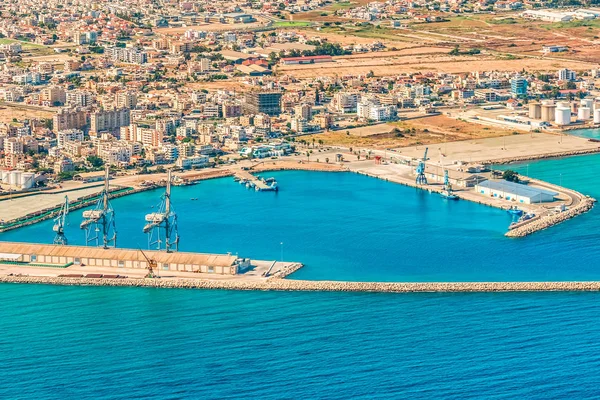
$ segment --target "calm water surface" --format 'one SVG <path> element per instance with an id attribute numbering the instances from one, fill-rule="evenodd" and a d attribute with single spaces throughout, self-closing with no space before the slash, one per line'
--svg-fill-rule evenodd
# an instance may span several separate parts
<path id="1" fill-rule="evenodd" d="M 600 391 L 600 299 L 596 293 L 380 294 L 236 292 L 224 291 L 163 290 L 140 288 L 62 287 L 29 285 L 0 285 L 0 399 L 215 398 L 259 398 L 263 399 L 330 398 L 597 398 Z M 503 238 L 510 218 L 502 211 L 466 202 L 447 202 L 434 195 L 353 174 L 287 172 L 275 174 L 283 188 L 279 194 L 250 192 L 228 179 L 209 181 L 195 187 L 177 188 L 174 193 L 184 250 L 238 253 L 255 258 L 278 259 L 283 241 L 284 259 L 300 260 L 308 265 L 294 276 L 307 279 L 428 280 L 600 279 L 598 251 L 600 219 L 598 209 L 547 231 L 519 240 Z M 565 185 L 600 198 L 600 155 L 529 163 L 530 175 Z M 141 219 L 158 201 L 159 191 L 115 200 L 121 246 L 145 246 Z M 0 240 L 51 240 L 51 222 L 0 235 Z M 68 233 L 73 243 L 81 243 L 83 237 L 77 228 L 81 211 L 73 212 Z M 510 165 L 514 169 L 526 169 L 527 165 Z"/>
<path id="2" fill-rule="evenodd" d="M 174 188 L 173 204 L 180 217 L 181 250 L 222 253 L 229 252 L 256 259 L 270 260 L 281 259 L 302 262 L 307 266 L 292 276 L 299 279 L 386 281 L 448 281 L 600 279 L 600 272 L 595 262 L 600 257 L 597 210 L 554 228 L 523 239 L 508 239 L 503 236 L 510 222 L 510 216 L 504 211 L 466 201 L 448 201 L 435 194 L 351 173 L 334 173 L 292 171 L 273 174 L 282 188 L 279 193 L 259 193 L 246 189 L 229 178 L 206 181 L 197 186 Z M 162 192 L 153 191 L 114 200 L 121 247 L 147 248 L 147 240 L 142 231 L 144 214 L 152 211 Z M 600 190 L 585 177 L 598 182 L 600 175 L 597 159 L 593 156 L 530 165 L 530 174 L 553 180 L 563 170 L 563 184 L 600 197 Z M 53 239 L 52 221 L 42 223 L 0 235 L 1 240 L 30 241 L 34 238 L 48 242 Z M 67 234 L 72 244 L 83 244 L 83 233 L 78 228 L 82 210 L 71 213 Z"/>

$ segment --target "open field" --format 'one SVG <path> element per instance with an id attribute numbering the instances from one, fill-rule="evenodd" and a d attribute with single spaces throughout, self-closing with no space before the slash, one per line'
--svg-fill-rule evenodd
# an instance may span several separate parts
<path id="1" fill-rule="evenodd" d="M 264 21 L 258 21 L 253 23 L 241 24 L 213 23 L 208 23 L 200 24 L 178 27 L 156 28 L 154 30 L 157 34 L 161 34 L 169 36 L 173 36 L 180 35 L 189 30 L 216 31 L 229 31 L 251 29 L 265 26 L 266 25 Z"/>
<path id="2" fill-rule="evenodd" d="M 320 76 L 361 75 L 371 71 L 377 76 L 396 75 L 400 73 L 429 72 L 463 73 L 475 71 L 504 70 L 519 71 L 523 69 L 531 71 L 539 71 L 556 70 L 562 68 L 567 68 L 579 71 L 593 68 L 598 64 L 591 62 L 584 62 L 572 60 L 565 61 L 540 58 L 512 59 L 502 59 L 493 55 L 469 56 L 437 55 L 428 55 L 367 59 L 341 59 L 333 63 L 328 63 L 305 65 L 292 65 L 278 66 L 277 74 L 289 74 L 299 78 L 312 78 Z"/>
<path id="3" fill-rule="evenodd" d="M 505 129 L 492 128 L 455 119 L 442 115 L 435 115 L 426 117 L 404 121 L 343 130 L 332 131 L 303 137 L 310 142 L 314 138 L 322 141 L 326 145 L 334 145 L 350 147 L 362 146 L 382 149 L 396 147 L 414 146 L 439 143 L 447 141 L 462 141 L 475 138 L 486 138 L 513 134 L 513 129 Z"/>
<path id="4" fill-rule="evenodd" d="M 434 147 L 441 149 L 446 159 L 451 161 L 458 160 L 468 162 L 481 162 L 493 160 L 515 159 L 520 158 L 533 158 L 548 154 L 567 153 L 582 151 L 591 151 L 598 150 L 599 145 L 584 138 L 566 135 L 561 136 L 544 133 L 535 133 L 533 134 L 513 135 L 500 137 L 468 140 L 455 142 L 440 143 Z M 414 158 L 422 157 L 424 146 L 413 146 L 397 149 L 400 154 Z"/>
<path id="5" fill-rule="evenodd" d="M 17 120 L 32 119 L 51 119 L 55 112 L 44 109 L 31 107 L 15 107 L 9 106 L 5 103 L 0 104 L 0 122 L 5 123 L 11 122 L 15 117 Z"/>
<path id="6" fill-rule="evenodd" d="M 273 24 L 273 26 L 278 28 L 295 27 L 303 27 L 310 26 L 312 22 L 306 21 L 278 21 Z"/>
<path id="7" fill-rule="evenodd" d="M 23 50 L 39 49 L 43 49 L 47 47 L 46 46 L 38 44 L 25 41 L 21 41 L 12 39 L 4 38 L 0 38 L 0 44 L 7 44 L 14 43 L 16 42 L 21 43 Z"/>

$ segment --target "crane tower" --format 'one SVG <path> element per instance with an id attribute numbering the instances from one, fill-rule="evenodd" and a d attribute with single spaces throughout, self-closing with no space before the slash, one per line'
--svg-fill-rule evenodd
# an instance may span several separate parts
<path id="1" fill-rule="evenodd" d="M 68 241 L 66 236 L 64 230 L 66 223 L 66 218 L 69 212 L 69 201 L 67 196 L 65 196 L 63 204 L 58 215 L 54 219 L 53 231 L 55 232 L 55 236 L 52 244 L 59 245 L 67 245 Z"/>
<path id="2" fill-rule="evenodd" d="M 158 250 L 164 249 L 168 252 L 173 251 L 173 246 L 175 251 L 178 251 L 179 238 L 177 220 L 177 216 L 171 207 L 171 190 L 172 170 L 169 168 L 167 176 L 166 189 L 156 212 L 145 215 L 146 224 L 142 231 L 148 235 L 148 248 L 154 247 Z"/>
<path id="3" fill-rule="evenodd" d="M 85 235 L 86 245 L 92 243 L 96 246 L 100 246 L 100 242 L 103 248 L 116 247 L 117 234 L 115 220 L 115 213 L 109 201 L 109 166 L 106 164 L 105 173 L 105 181 L 104 188 L 100 195 L 100 197 L 94 208 L 83 212 L 83 220 L 79 227 L 85 231 Z"/>
<path id="4" fill-rule="evenodd" d="M 416 179 L 416 184 L 420 185 L 427 184 L 427 179 L 425 173 L 426 166 L 425 162 L 428 160 L 427 156 L 428 152 L 428 148 L 426 148 L 424 154 L 423 158 L 420 160 L 418 165 L 416 169 L 417 176 Z"/>

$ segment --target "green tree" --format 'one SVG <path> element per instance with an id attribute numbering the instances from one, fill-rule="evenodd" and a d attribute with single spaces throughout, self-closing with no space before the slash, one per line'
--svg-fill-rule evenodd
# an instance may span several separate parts
<path id="1" fill-rule="evenodd" d="M 99 157 L 95 156 L 88 156 L 87 158 L 87 162 L 95 168 L 98 168 L 103 166 L 104 164 L 103 160 Z"/>
<path id="2" fill-rule="evenodd" d="M 503 172 L 502 177 L 503 179 L 508 181 L 517 183 L 519 182 L 519 178 L 518 173 L 512 170 L 507 170 Z"/>

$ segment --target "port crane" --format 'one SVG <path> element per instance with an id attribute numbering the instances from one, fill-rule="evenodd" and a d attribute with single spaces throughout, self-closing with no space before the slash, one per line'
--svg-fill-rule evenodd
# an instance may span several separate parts
<path id="1" fill-rule="evenodd" d="M 157 262 L 155 259 L 150 259 L 140 248 L 139 251 L 140 251 L 147 262 L 147 268 L 148 272 L 145 276 L 145 278 L 159 278 L 158 274 L 155 275 L 154 270 L 158 271 Z"/>
<path id="2" fill-rule="evenodd" d="M 164 249 L 168 252 L 172 252 L 174 247 L 175 251 L 178 251 L 179 237 L 177 219 L 177 214 L 171 209 L 171 192 L 172 170 L 169 169 L 167 175 L 166 189 L 156 212 L 150 213 L 145 216 L 146 223 L 142 231 L 148 235 L 148 248 L 155 246 L 157 250 L 161 250 L 164 242 Z"/>
<path id="3" fill-rule="evenodd" d="M 69 212 L 69 203 L 68 196 L 65 196 L 63 204 L 58 214 L 54 219 L 53 231 L 55 232 L 55 236 L 52 244 L 59 245 L 67 245 L 68 241 L 66 236 L 64 230 L 66 223 L 66 218 Z"/>
<path id="4" fill-rule="evenodd" d="M 416 184 L 420 185 L 427 184 L 427 179 L 425 175 L 425 170 L 426 166 L 425 163 L 428 159 L 427 156 L 428 152 L 428 148 L 426 148 L 424 154 L 423 158 L 420 160 L 416 169 L 417 176 L 416 179 Z"/>
<path id="5" fill-rule="evenodd" d="M 444 171 L 444 189 L 450 192 L 452 191 L 452 187 L 449 181 L 449 174 L 447 169 L 445 170 Z"/>
<path id="6" fill-rule="evenodd" d="M 100 238 L 102 238 L 102 245 L 104 249 L 111 247 L 116 247 L 117 234 L 115 220 L 115 213 L 109 201 L 109 180 L 110 178 L 109 165 L 106 165 L 105 170 L 104 188 L 100 194 L 100 197 L 94 208 L 83 212 L 83 220 L 80 225 L 81 229 L 85 230 L 85 235 L 86 245 L 92 243 L 96 246 L 100 246 Z"/>

